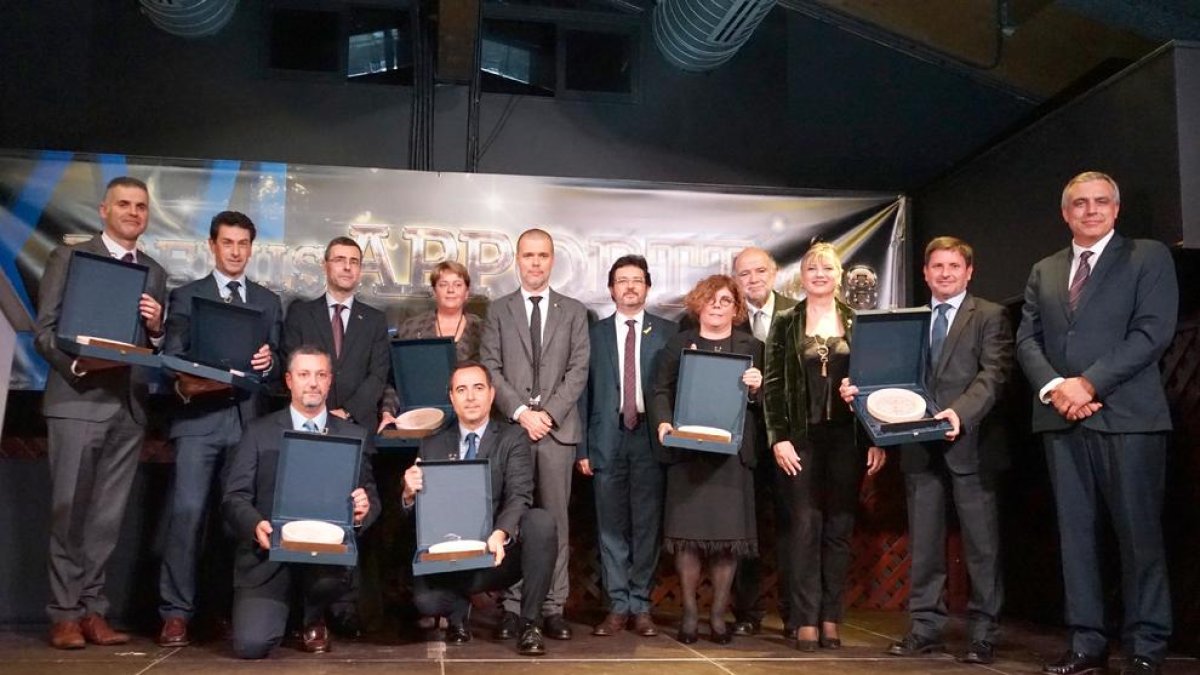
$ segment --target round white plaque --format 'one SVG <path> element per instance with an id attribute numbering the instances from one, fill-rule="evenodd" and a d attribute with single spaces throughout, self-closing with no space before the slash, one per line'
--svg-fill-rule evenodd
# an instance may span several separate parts
<path id="1" fill-rule="evenodd" d="M 867 412 L 884 423 L 895 423 L 912 421 L 924 418 L 927 408 L 926 401 L 922 396 L 910 390 L 898 388 L 884 388 L 871 393 L 867 398 Z"/>
<path id="2" fill-rule="evenodd" d="M 298 520 L 283 524 L 281 536 L 285 540 L 291 542 L 298 542 L 314 544 L 342 544 L 344 540 L 344 532 L 342 528 L 335 524 L 323 521 L 309 520 Z"/>
<path id="3" fill-rule="evenodd" d="M 445 415 L 441 409 L 426 407 L 424 408 L 417 408 L 406 412 L 397 417 L 396 422 L 397 428 L 405 430 L 425 430 L 436 429 L 442 422 Z"/>

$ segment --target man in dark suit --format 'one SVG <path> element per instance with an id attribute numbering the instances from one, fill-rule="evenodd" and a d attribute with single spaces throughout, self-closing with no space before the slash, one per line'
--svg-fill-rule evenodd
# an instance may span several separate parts
<path id="1" fill-rule="evenodd" d="M 1178 289 L 1171 254 L 1157 241 L 1123 238 L 1114 229 L 1120 206 L 1119 188 L 1111 177 L 1095 171 L 1074 176 L 1062 193 L 1061 212 L 1073 235 L 1071 246 L 1036 263 L 1029 277 L 1017 343 L 1021 365 L 1035 391 L 1033 432 L 1042 432 L 1050 476 L 1055 493 L 1060 537 L 1067 623 L 1072 635 L 1063 658 L 1044 666 L 1044 672 L 1062 675 L 1106 670 L 1108 647 L 1097 535 L 1106 511 L 1115 532 L 1120 552 L 1124 614 L 1121 641 L 1127 657 L 1122 673 L 1158 673 L 1173 626 L 1161 529 L 1166 457 L 1166 437 L 1171 421 L 1158 363 L 1174 336 L 1178 310 Z"/>
<path id="2" fill-rule="evenodd" d="M 609 270 L 608 287 L 616 307 L 615 313 L 590 328 L 591 360 L 584 408 L 588 422 L 587 443 L 578 445 L 577 468 L 582 474 L 594 477 L 594 493 L 603 584 L 609 600 L 609 614 L 593 628 L 593 635 L 610 636 L 623 630 L 632 615 L 637 634 L 649 637 L 659 633 L 651 617 L 651 596 L 659 556 L 663 506 L 664 474 L 655 450 L 657 437 L 646 421 L 646 403 L 650 401 L 659 353 L 678 329 L 675 323 L 644 311 L 651 280 L 645 257 L 630 254 L 617 259 Z"/>
<path id="3" fill-rule="evenodd" d="M 517 265 L 521 284 L 518 290 L 494 301 L 489 309 L 481 345 L 481 360 L 495 381 L 497 414 L 522 426 L 533 446 L 536 502 L 554 517 L 558 537 L 557 556 L 552 587 L 543 608 L 545 635 L 555 639 L 571 639 L 572 631 L 562 614 L 568 591 L 569 534 L 568 509 L 576 445 L 582 441 L 583 431 L 577 403 L 587 383 L 589 352 L 587 311 L 581 303 L 549 288 L 555 247 L 549 233 L 535 228 L 521 233 L 517 243 Z M 510 590 L 504 602 L 506 611 L 497 633 L 500 638 L 515 637 L 522 600 L 519 585 Z"/>
<path id="4" fill-rule="evenodd" d="M 925 249 L 924 277 L 932 296 L 929 361 L 925 386 L 941 411 L 934 417 L 951 422 L 946 440 L 901 446 L 901 467 L 905 474 L 911 557 L 910 630 L 906 636 L 888 648 L 889 655 L 908 657 L 943 650 L 942 635 L 948 619 L 944 596 L 946 578 L 946 519 L 947 497 L 952 501 L 960 523 L 971 590 L 968 606 L 968 648 L 957 658 L 964 663 L 985 664 L 993 662 L 1003 589 L 1000 565 L 997 479 L 1007 460 L 1002 447 L 980 443 L 981 428 L 1011 375 L 1013 356 L 1012 330 L 1002 307 L 970 294 L 966 288 L 973 274 L 973 250 L 964 240 L 945 236 L 933 239 Z M 845 380 L 840 391 L 849 402 L 858 390 Z"/>
<path id="5" fill-rule="evenodd" d="M 117 541 L 121 522 L 137 467 L 146 423 L 147 374 L 141 369 L 85 359 L 75 359 L 55 346 L 69 261 L 73 250 L 106 255 L 149 267 L 147 286 L 138 303 L 142 322 L 138 344 L 157 348 L 161 343 L 166 274 L 162 267 L 149 256 L 137 250 L 137 241 L 148 225 L 149 193 L 143 181 L 123 176 L 109 182 L 98 211 L 104 223 L 103 232 L 83 243 L 55 248 L 48 259 L 40 286 L 35 347 L 50 365 L 42 409 L 47 422 L 52 508 L 48 566 L 51 598 L 46 610 L 51 620 L 50 644 L 58 649 L 82 649 L 87 642 L 104 645 L 124 644 L 129 636 L 112 630 L 105 618 L 109 605 L 104 593 L 105 567 Z"/>
<path id="6" fill-rule="evenodd" d="M 304 650 L 311 653 L 329 652 L 331 645 L 324 619 L 326 606 L 345 593 L 351 568 L 331 565 L 292 564 L 269 561 L 269 553 L 277 466 L 283 433 L 288 430 L 318 432 L 363 439 L 363 455 L 357 486 L 348 496 L 352 504 L 353 525 L 360 534 L 380 515 L 380 503 L 369 459 L 373 452 L 370 431 L 330 414 L 325 403 L 333 375 L 330 356 L 313 345 L 301 345 L 290 354 L 285 379 L 291 398 L 289 407 L 252 422 L 245 430 L 230 463 L 222 504 L 224 519 L 238 541 L 234 563 L 233 650 L 239 658 L 254 659 L 264 658 L 284 638 L 293 586 L 298 585 L 304 602 L 302 644 Z"/>
<path id="7" fill-rule="evenodd" d="M 339 235 L 328 243 L 324 256 L 324 268 L 328 289 L 323 296 L 307 301 L 296 301 L 289 305 L 283 333 L 283 350 L 285 354 L 301 344 L 316 344 L 334 357 L 334 377 L 329 396 L 330 413 L 369 429 L 378 428 L 378 404 L 390 371 L 390 358 L 386 318 L 382 312 L 356 299 L 354 295 L 361 277 L 362 265 L 362 248 L 351 238 Z"/>
<path id="8" fill-rule="evenodd" d="M 459 423 L 421 442 L 418 461 L 405 472 L 402 504 L 406 513 L 411 513 L 417 493 L 423 489 L 423 472 L 419 460 L 487 459 L 490 466 L 493 529 L 486 543 L 495 560 L 493 568 L 418 576 L 414 578 L 414 602 L 422 617 L 447 617 L 446 642 L 461 645 L 472 640 L 469 626 L 470 594 L 503 589 L 523 580 L 518 646 L 521 655 L 544 655 L 544 642 L 538 624 L 554 570 L 557 546 L 554 520 L 546 510 L 532 507 L 534 479 L 530 441 L 524 429 L 489 419 L 495 393 L 490 373 L 479 362 L 463 361 L 456 366 L 450 381 L 450 399 Z"/>
<path id="9" fill-rule="evenodd" d="M 246 425 L 262 413 L 265 402 L 261 395 L 182 373 L 175 376 L 175 388 L 182 401 L 173 412 L 169 435 L 175 447 L 175 472 L 168 516 L 168 529 L 159 578 L 161 630 L 156 642 L 163 647 L 185 647 L 190 641 L 188 626 L 196 611 L 197 573 L 209 497 L 229 450 L 236 446 Z M 224 211 L 211 218 L 209 246 L 216 264 L 211 274 L 172 290 L 164 353 L 175 356 L 188 354 L 191 340 L 191 317 L 193 298 L 219 300 L 260 310 L 268 339 L 252 357 L 251 367 L 265 378 L 281 360 L 278 350 L 282 317 L 280 299 L 275 293 L 247 279 L 244 272 L 252 254 L 256 229 L 251 219 L 239 212 Z M 218 549 L 223 548 L 220 533 L 213 531 L 208 538 Z M 218 578 L 215 584 L 224 585 L 228 582 Z"/>

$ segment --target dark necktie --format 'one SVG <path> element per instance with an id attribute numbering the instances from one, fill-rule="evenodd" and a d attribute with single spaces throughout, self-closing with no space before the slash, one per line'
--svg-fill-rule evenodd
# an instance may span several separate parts
<path id="1" fill-rule="evenodd" d="M 230 294 L 228 300 L 231 304 L 244 304 L 243 300 L 239 291 L 241 284 L 235 280 L 231 280 L 226 285 Z"/>
<path id="2" fill-rule="evenodd" d="M 930 347 L 930 365 L 937 365 L 948 331 L 948 324 L 947 313 L 951 306 L 947 303 L 942 303 L 936 306 L 937 315 L 934 321 L 932 329 Z"/>
<path id="3" fill-rule="evenodd" d="M 539 303 L 543 298 L 539 296 L 531 296 L 532 310 L 530 320 L 530 330 L 532 373 L 532 388 L 530 394 L 531 399 L 536 399 L 540 394 L 540 363 L 542 343 L 542 318 Z"/>
<path id="4" fill-rule="evenodd" d="M 630 319 L 625 321 L 628 328 L 625 336 L 624 347 L 623 380 L 622 386 L 623 390 L 621 412 L 624 427 L 629 430 L 633 430 L 637 424 L 636 389 L 637 385 L 636 372 L 636 320 Z"/>
<path id="5" fill-rule="evenodd" d="M 340 358 L 344 337 L 344 327 L 342 319 L 342 312 L 347 308 L 341 304 L 332 304 L 333 313 L 331 319 L 331 327 L 333 338 L 334 359 Z"/>
<path id="6" fill-rule="evenodd" d="M 319 428 L 313 419 L 308 419 L 302 424 L 303 430 L 310 432 L 315 433 L 319 432 Z"/>
<path id="7" fill-rule="evenodd" d="M 136 262 L 134 254 L 131 252 L 127 252 L 119 259 L 123 262 L 132 263 Z"/>
<path id="8" fill-rule="evenodd" d="M 477 456 L 477 449 L 478 434 L 474 432 L 471 432 L 466 435 L 467 449 L 463 460 L 474 460 Z"/>
<path id="9" fill-rule="evenodd" d="M 1072 313 L 1076 310 L 1084 286 L 1090 275 L 1090 267 L 1089 260 L 1093 253 L 1092 251 L 1083 251 L 1080 255 L 1080 260 L 1069 288 L 1069 306 Z"/>

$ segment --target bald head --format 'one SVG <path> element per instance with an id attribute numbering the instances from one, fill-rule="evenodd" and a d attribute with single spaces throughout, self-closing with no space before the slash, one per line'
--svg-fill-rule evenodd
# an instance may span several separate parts
<path id="1" fill-rule="evenodd" d="M 774 287 L 776 275 L 778 267 L 776 262 L 766 250 L 756 247 L 748 247 L 739 252 L 733 260 L 734 277 L 747 301 L 756 307 L 761 307 L 767 302 Z"/>

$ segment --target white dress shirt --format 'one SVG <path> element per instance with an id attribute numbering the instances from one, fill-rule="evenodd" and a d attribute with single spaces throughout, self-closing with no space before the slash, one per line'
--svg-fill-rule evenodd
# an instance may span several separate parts
<path id="1" fill-rule="evenodd" d="M 220 297 L 224 300 L 229 298 L 231 292 L 228 286 L 229 282 L 236 281 L 239 283 L 238 293 L 243 304 L 247 302 L 247 282 L 244 274 L 236 278 L 230 277 L 224 274 L 218 269 L 214 268 L 212 274 L 217 284 Z"/>
<path id="2" fill-rule="evenodd" d="M 289 404 L 289 412 L 291 416 L 293 429 L 297 431 L 308 431 L 304 428 L 304 424 L 310 420 L 314 422 L 319 430 L 323 431 L 327 429 L 328 413 L 327 409 L 323 406 L 320 413 L 311 418 L 307 417 L 293 406 Z"/>
<path id="3" fill-rule="evenodd" d="M 344 301 L 339 301 L 333 298 L 331 294 L 327 291 L 325 298 L 328 319 L 332 322 L 334 309 L 332 308 L 336 304 L 341 304 L 345 309 L 341 312 L 341 316 L 343 327 L 343 336 L 348 327 L 349 319 L 351 314 L 354 301 L 353 294 Z"/>
<path id="4" fill-rule="evenodd" d="M 644 309 L 633 316 L 626 316 L 619 312 L 614 313 L 617 343 L 619 383 L 619 403 L 624 401 L 625 344 L 627 332 L 631 328 L 625 324 L 627 320 L 632 319 L 636 321 L 632 328 L 635 332 L 635 347 L 634 354 L 636 390 L 635 394 L 637 413 L 645 413 L 645 404 L 643 398 L 641 361 L 640 357 L 642 336 L 646 328 L 645 313 Z"/>

